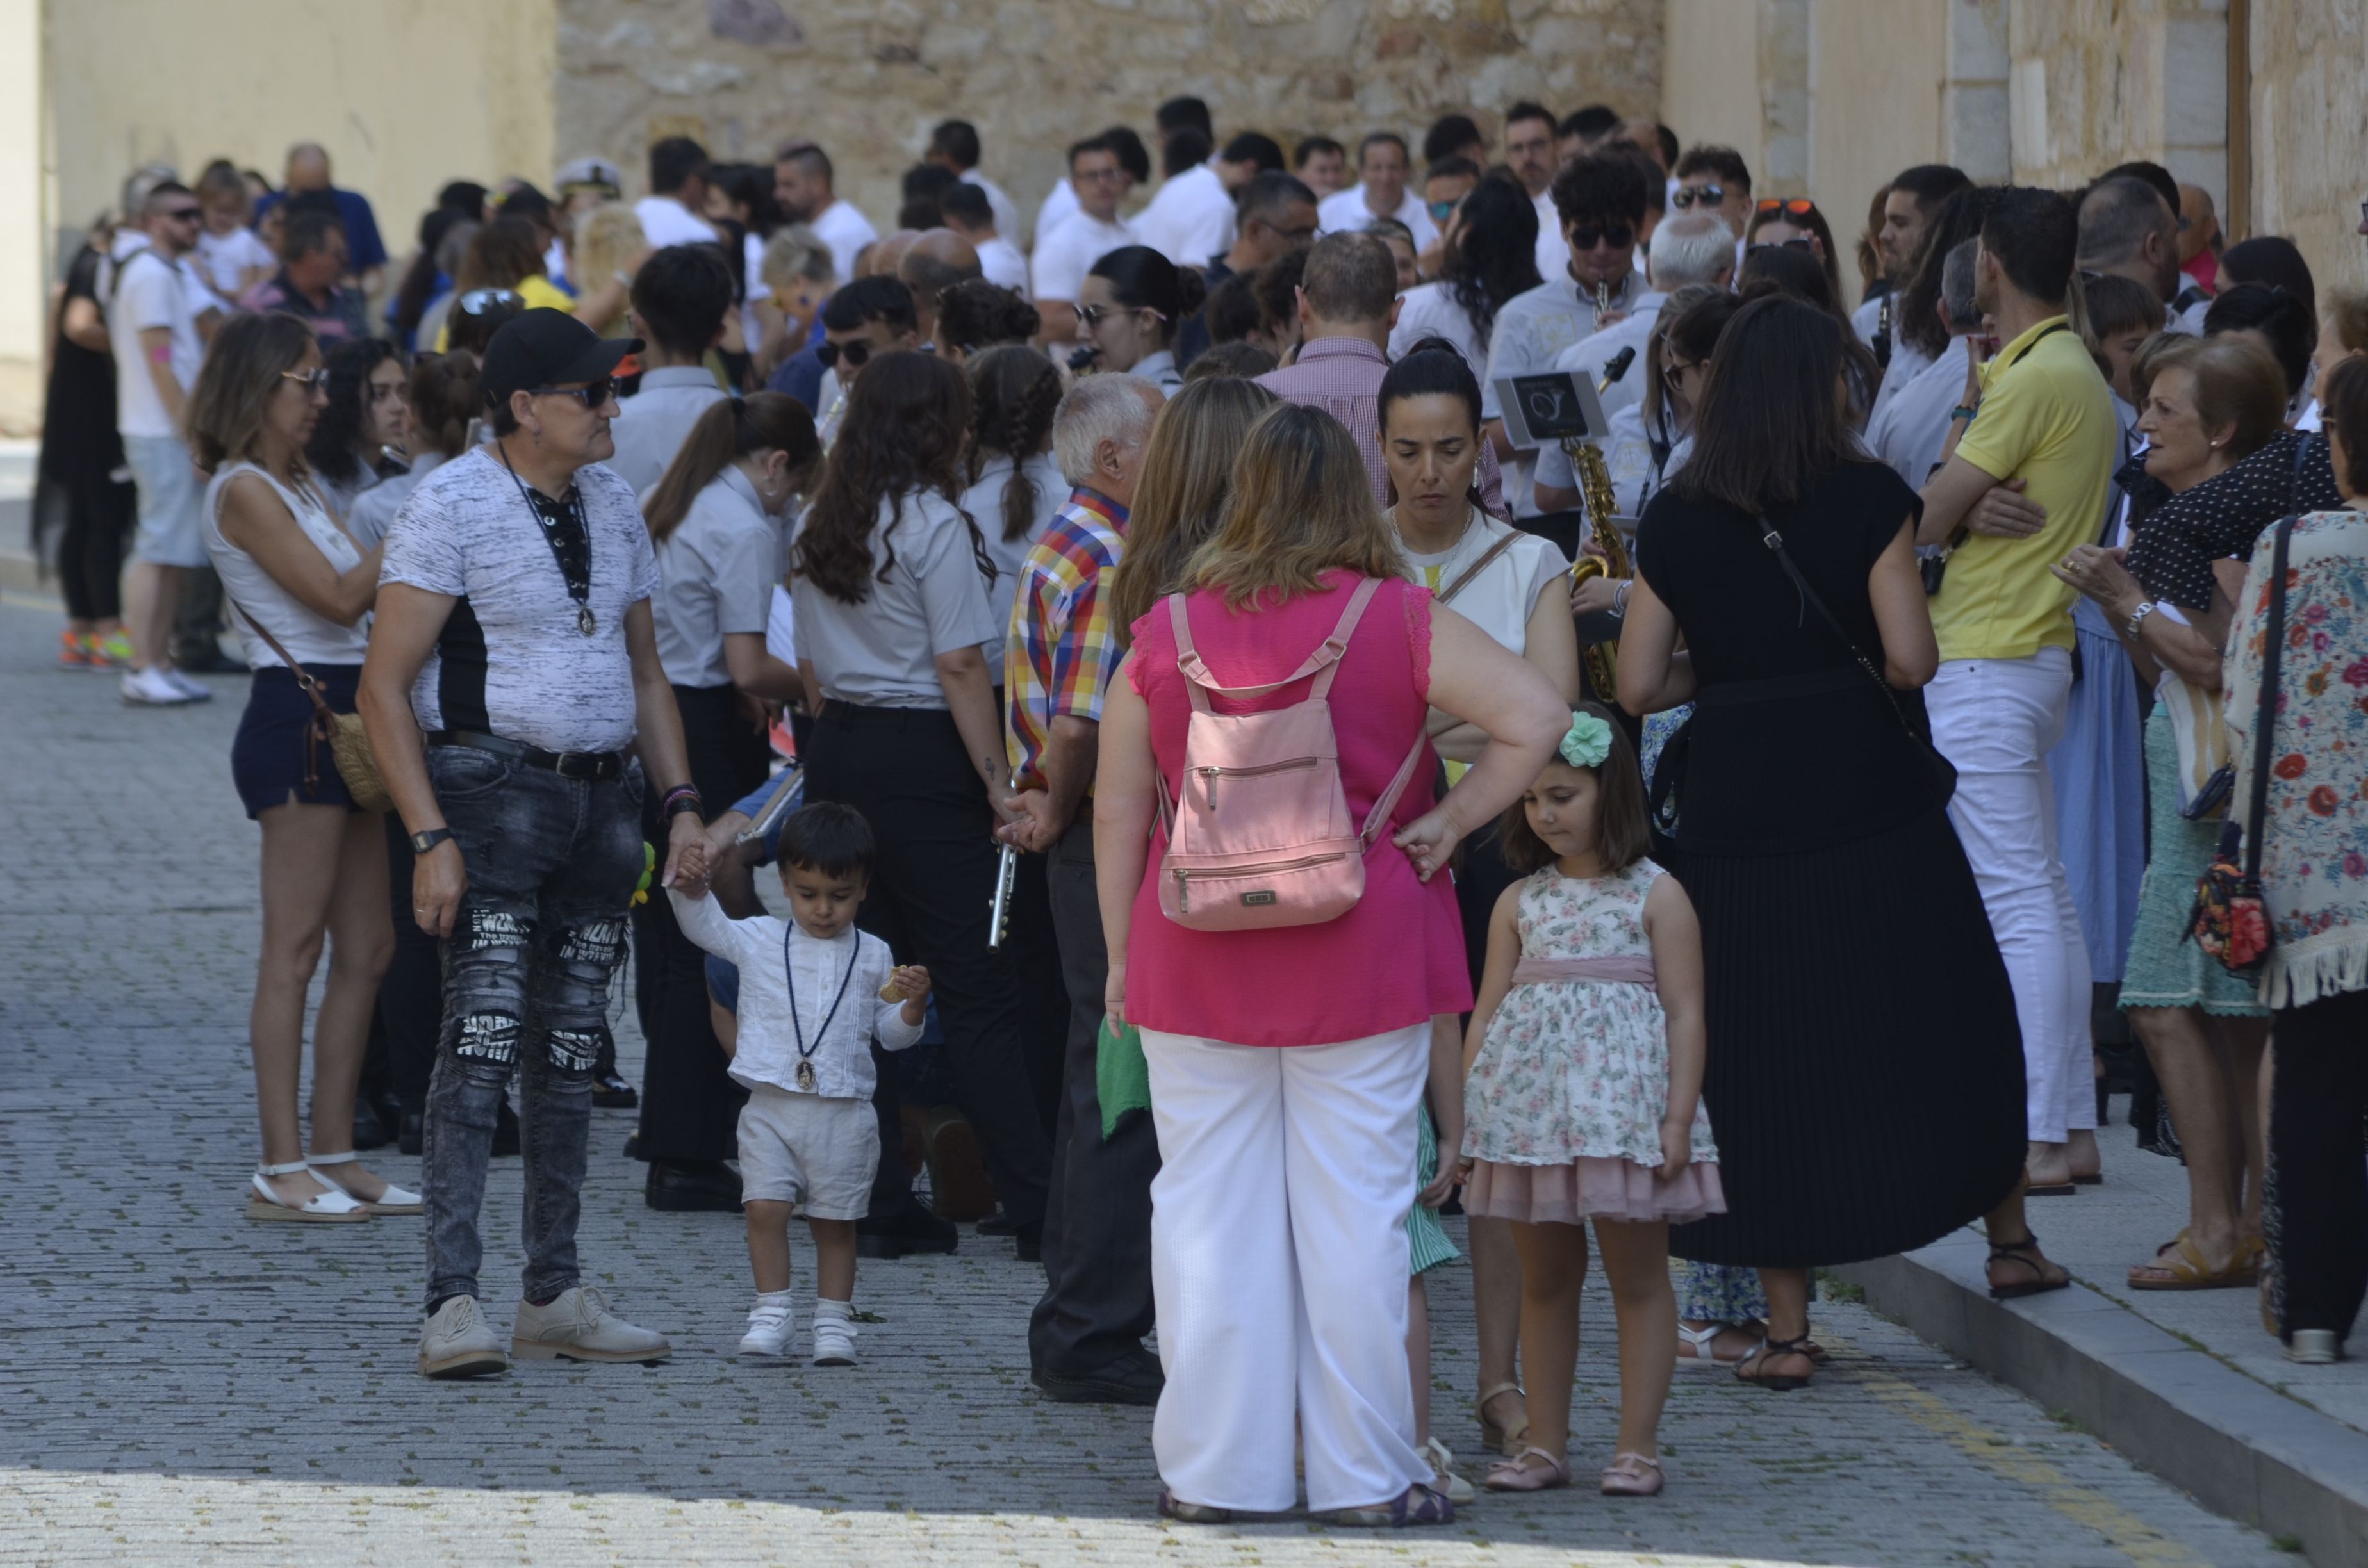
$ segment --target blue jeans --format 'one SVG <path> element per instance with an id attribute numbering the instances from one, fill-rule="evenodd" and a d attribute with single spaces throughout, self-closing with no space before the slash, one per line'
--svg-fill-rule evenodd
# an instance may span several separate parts
<path id="1" fill-rule="evenodd" d="M 606 1044 L 609 982 L 625 949 L 626 914 L 643 865 L 641 803 L 645 785 L 637 763 L 615 779 L 586 782 L 457 746 L 429 750 L 428 767 L 441 809 L 463 857 L 469 883 L 443 956 L 444 1015 L 426 1112 L 423 1165 L 430 1309 L 451 1295 L 477 1295 L 482 1250 L 477 1221 L 498 1112 L 513 1071 L 520 1077 L 527 1297 L 544 1300 L 579 1282 L 575 1240 L 586 1162 L 592 1074 Z"/>

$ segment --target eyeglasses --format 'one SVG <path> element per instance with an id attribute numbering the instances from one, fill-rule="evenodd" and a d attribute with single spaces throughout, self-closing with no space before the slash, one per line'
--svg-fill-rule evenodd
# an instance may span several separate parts
<path id="1" fill-rule="evenodd" d="M 1805 252 L 1814 250 L 1813 241 L 1807 236 L 1797 236 L 1776 242 L 1755 242 L 1747 246 L 1747 254 L 1770 249 L 1784 248 L 1799 249 Z"/>
<path id="2" fill-rule="evenodd" d="M 1672 394 L 1680 392 L 1682 377 L 1685 371 L 1701 368 L 1706 365 L 1707 361 L 1680 362 L 1673 361 L 1662 367 L 1661 375 L 1664 387 Z"/>
<path id="3" fill-rule="evenodd" d="M 160 215 L 169 221 L 176 222 L 196 222 L 202 219 L 202 207 L 194 205 L 184 208 L 176 208 L 164 210 Z"/>
<path id="4" fill-rule="evenodd" d="M 308 392 L 324 390 L 328 384 L 331 373 L 324 368 L 316 368 L 309 371 L 289 370 L 279 372 L 281 378 L 297 383 Z"/>
<path id="5" fill-rule="evenodd" d="M 554 395 L 578 400 L 588 409 L 597 410 L 610 401 L 614 394 L 615 380 L 614 376 L 602 376 L 580 387 L 561 387 L 546 385 L 529 389 L 531 395 Z"/>
<path id="6" fill-rule="evenodd" d="M 1120 316 L 1133 314 L 1139 311 L 1163 322 L 1167 319 L 1164 314 L 1148 307 L 1111 307 L 1097 305 L 1073 305 L 1073 310 L 1079 324 L 1090 330 L 1099 328 L 1102 322 Z"/>
<path id="7" fill-rule="evenodd" d="M 1681 210 L 1688 210 L 1698 204 L 1713 207 L 1723 204 L 1725 193 L 1722 186 L 1714 184 L 1707 184 L 1698 187 L 1680 186 L 1670 197 L 1671 202 Z"/>
<path id="8" fill-rule="evenodd" d="M 815 348 L 818 360 L 827 369 L 843 364 L 849 369 L 860 369 L 866 363 L 872 351 L 872 345 L 866 339 L 855 339 L 840 342 L 826 339 Z"/>
<path id="9" fill-rule="evenodd" d="M 1815 203 L 1805 199 L 1762 199 L 1756 203 L 1756 211 L 1759 214 L 1781 212 L 1793 217 L 1801 218 L 1808 217 L 1816 211 Z M 1703 187 L 1707 190 L 1716 187 Z"/>
<path id="10" fill-rule="evenodd" d="M 455 302 L 457 307 L 470 316 L 481 316 L 496 308 L 523 307 L 523 297 L 510 289 L 481 288 L 462 293 Z"/>
<path id="11" fill-rule="evenodd" d="M 1575 252 L 1591 251 L 1600 244 L 1607 244 L 1615 249 L 1632 244 L 1634 238 L 1634 228 L 1626 223 L 1600 226 L 1574 226 L 1569 232 L 1569 244 Z"/>

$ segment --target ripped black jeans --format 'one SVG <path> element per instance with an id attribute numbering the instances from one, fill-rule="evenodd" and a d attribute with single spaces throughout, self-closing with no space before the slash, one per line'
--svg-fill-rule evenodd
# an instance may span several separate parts
<path id="1" fill-rule="evenodd" d="M 624 951 L 627 911 L 644 864 L 641 812 L 643 780 L 638 763 L 608 781 L 575 780 L 471 749 L 432 748 L 427 760 L 439 804 L 462 854 L 469 881 L 451 936 L 443 945 L 444 1019 L 427 1100 L 423 1156 L 429 1309 L 453 1295 L 476 1295 L 483 1250 L 477 1223 L 497 1114 L 514 1069 L 521 1080 L 521 1140 L 524 1161 L 523 1294 L 543 1300 L 579 1282 L 575 1239 L 586 1166 L 592 1073 L 607 1041 L 609 980 Z"/>

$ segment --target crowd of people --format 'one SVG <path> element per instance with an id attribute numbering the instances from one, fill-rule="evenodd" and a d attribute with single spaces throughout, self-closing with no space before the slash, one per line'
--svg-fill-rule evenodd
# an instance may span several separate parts
<path id="1" fill-rule="evenodd" d="M 1769 1392 L 1813 1381 L 1812 1273 L 1985 1225 L 1993 1297 L 2064 1290 L 2032 1210 L 2108 1179 L 2097 1129 L 2126 1082 L 2138 1147 L 2183 1158 L 2192 1204 L 2176 1237 L 2131 1237 L 2134 1290 L 2249 1289 L 2297 1363 L 2336 1359 L 2368 1287 L 2368 300 L 2321 294 L 2288 241 L 2222 242 L 2207 195 L 2134 163 L 2072 191 L 1981 185 L 1941 165 L 1907 168 L 1839 227 L 1807 198 L 1758 192 L 1742 156 L 1603 107 L 1446 115 L 1423 135 L 1280 143 L 1182 97 L 1070 146 L 1066 174 L 1025 226 L 966 121 L 937 125 L 887 226 L 838 194 L 825 149 L 791 139 L 769 165 L 721 164 L 680 136 L 650 148 L 644 195 L 598 157 L 530 182 L 448 185 L 400 259 L 317 145 L 290 150 L 282 189 L 231 164 L 135 172 L 59 290 L 41 472 L 68 614 L 60 665 L 116 674 L 131 706 L 201 702 L 226 630 L 253 674 L 229 764 L 261 842 L 263 931 L 250 1031 L 262 1139 L 246 1214 L 300 1224 L 425 1217 L 424 1375 L 470 1378 L 529 1358 L 648 1362 L 673 1351 L 589 1285 L 575 1240 L 598 1109 L 630 1110 L 651 1208 L 744 1214 L 755 1290 L 741 1355 L 854 1363 L 858 1263 L 958 1250 L 962 1219 L 1045 1270 L 1028 1335 L 1033 1383 L 1051 1400 L 1152 1405 L 1162 1515 L 1201 1523 L 1295 1506 L 1354 1526 L 1439 1523 L 1477 1494 L 1432 1413 L 1425 1275 L 1460 1261 L 1438 1214 L 1467 1214 L 1486 1489 L 1570 1485 L 1578 1305 L 1592 1235 L 1615 1301 L 1622 1399 L 1603 1493 L 1659 1493 L 1658 1415 L 1676 1368 L 1713 1365 Z M 522 1298 L 507 1330 L 484 1304 L 478 1221 L 491 1160 L 524 1159 Z M 1558 377 L 1600 427 L 1540 437 L 1509 396 Z M 621 1074 L 609 1025 L 629 954 L 643 1076 Z M 418 1192 L 362 1162 L 387 1143 L 421 1157 Z M 811 1233 L 806 1335 L 791 1221 Z"/>

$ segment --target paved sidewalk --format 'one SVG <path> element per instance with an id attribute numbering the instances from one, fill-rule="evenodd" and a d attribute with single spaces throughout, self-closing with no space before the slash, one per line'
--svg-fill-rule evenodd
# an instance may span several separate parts
<path id="1" fill-rule="evenodd" d="M 1855 1304 L 1822 1304 L 1816 1324 L 1836 1362 L 1809 1392 L 1770 1396 L 1713 1373 L 1681 1374 L 1663 1426 L 1670 1488 L 1658 1501 L 1614 1503 L 1588 1491 L 1484 1500 L 1450 1528 L 1382 1540 L 1287 1519 L 1222 1528 L 1166 1528 L 1151 1517 L 1150 1412 L 1048 1405 L 1027 1387 L 1022 1323 L 1040 1279 L 1004 1243 L 966 1236 L 958 1256 L 862 1267 L 863 1366 L 836 1371 L 732 1358 L 749 1287 L 736 1220 L 648 1212 L 620 1149 L 631 1118 L 600 1116 L 583 1231 L 586 1264 L 625 1312 L 676 1337 L 676 1358 L 655 1369 L 533 1364 L 484 1384 L 427 1384 L 412 1370 L 422 1244 L 414 1220 L 317 1229 L 245 1223 L 239 1187 L 255 1153 L 244 1028 L 256 938 L 255 831 L 239 813 L 225 760 L 245 682 L 216 676 L 217 701 L 197 710 L 124 710 L 108 680 L 48 669 L 57 613 L 0 593 L 0 811 L 12 847 L 0 909 L 0 1564 L 682 1563 L 1492 1563 L 2271 1564 L 2295 1561 L 2017 1394 Z M 1440 1430 L 1473 1460 L 1468 1275 L 1447 1269 L 1434 1293 Z M 1609 1457 L 1617 1391 L 1606 1301 L 1591 1295 L 1577 1412 L 1582 1473 Z M 488 1191 L 488 1284 L 498 1312 L 517 1256 L 518 1163 L 501 1161 Z M 379 1168 L 411 1182 L 418 1162 L 387 1157 Z"/>

